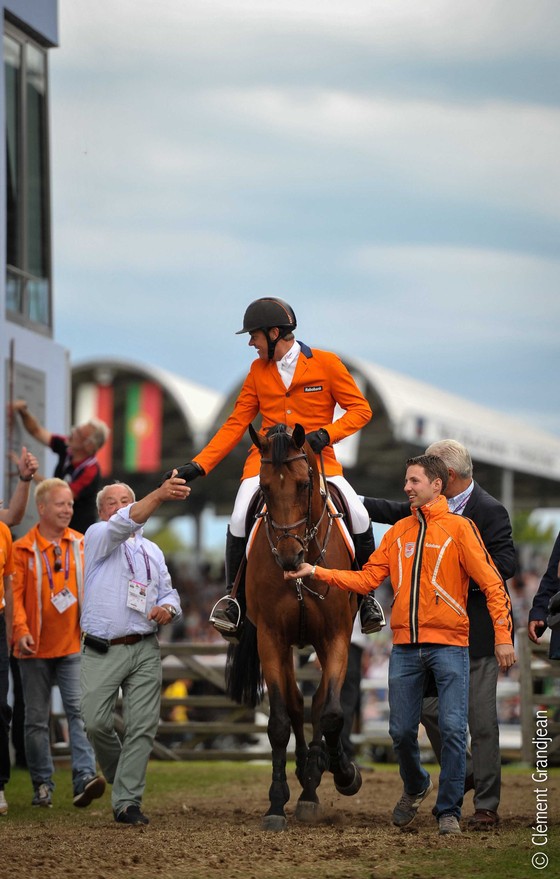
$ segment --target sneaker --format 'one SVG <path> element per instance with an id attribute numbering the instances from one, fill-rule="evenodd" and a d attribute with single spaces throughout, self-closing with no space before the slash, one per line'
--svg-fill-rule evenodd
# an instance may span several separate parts
<path id="1" fill-rule="evenodd" d="M 455 815 L 449 814 L 444 814 L 438 819 L 439 833 L 441 835 L 447 835 L 449 834 L 460 835 L 462 832 L 459 825 L 458 820 Z"/>
<path id="2" fill-rule="evenodd" d="M 433 783 L 429 780 L 427 787 L 418 794 L 407 794 L 404 790 L 400 799 L 396 805 L 392 814 L 393 822 L 396 826 L 403 827 L 411 823 L 415 818 L 420 805 L 433 789 Z"/>
<path id="3" fill-rule="evenodd" d="M 32 800 L 32 805 L 35 806 L 48 807 L 48 808 L 52 807 L 51 790 L 47 784 L 43 783 L 38 786 L 35 790 L 34 796 Z"/>
<path id="4" fill-rule="evenodd" d="M 102 796 L 105 790 L 106 784 L 105 779 L 101 776 L 93 776 L 86 780 L 83 790 L 74 796 L 73 801 L 73 805 L 77 807 L 88 807 L 92 801 Z"/>
<path id="5" fill-rule="evenodd" d="M 0 815 L 6 815 L 8 811 L 8 804 L 6 800 L 3 788 L 0 792 Z"/>
<path id="6" fill-rule="evenodd" d="M 133 804 L 118 813 L 114 812 L 115 821 L 130 825 L 145 825 L 149 824 L 149 818 L 143 814 L 138 806 Z"/>

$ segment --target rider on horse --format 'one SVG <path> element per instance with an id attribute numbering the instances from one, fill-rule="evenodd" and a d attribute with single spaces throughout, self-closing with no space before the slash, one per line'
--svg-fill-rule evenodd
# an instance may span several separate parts
<path id="1" fill-rule="evenodd" d="M 280 298 L 264 297 L 252 302 L 246 310 L 241 332 L 250 334 L 249 346 L 255 348 L 258 354 L 243 384 L 232 413 L 203 450 L 191 461 L 178 469 L 178 474 L 188 482 L 208 473 L 238 444 L 255 418 L 262 416 L 262 433 L 279 422 L 291 427 L 299 422 L 304 426 L 307 440 L 315 453 L 322 453 L 326 479 L 338 486 L 346 501 L 350 514 L 357 564 L 361 568 L 375 548 L 369 514 L 356 493 L 343 476 L 343 470 L 334 453 L 333 445 L 362 428 L 371 418 L 371 408 L 341 360 L 333 353 L 311 348 L 295 339 L 296 317 L 292 308 Z M 253 444 L 246 460 L 226 539 L 226 583 L 229 597 L 245 553 L 246 541 L 246 518 L 249 505 L 259 486 L 260 455 Z M 237 603 L 229 600 L 225 609 L 214 609 L 211 619 L 217 629 L 228 638 L 236 635 L 240 620 Z M 372 595 L 365 597 L 361 605 L 362 632 L 378 631 L 384 619 L 382 610 Z M 332 420 L 337 403 L 345 411 L 340 418 Z"/>

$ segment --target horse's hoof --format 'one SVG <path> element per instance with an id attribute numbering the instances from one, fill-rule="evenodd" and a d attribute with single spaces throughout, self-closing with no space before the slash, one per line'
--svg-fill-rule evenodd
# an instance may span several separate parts
<path id="1" fill-rule="evenodd" d="M 297 804 L 295 814 L 296 819 L 301 822 L 308 823 L 315 823 L 319 821 L 320 817 L 320 807 L 319 803 L 299 800 Z"/>
<path id="2" fill-rule="evenodd" d="M 267 831 L 280 832 L 287 829 L 287 820 L 285 816 L 277 815 L 265 815 L 262 819 L 261 824 L 261 829 Z"/>
<path id="3" fill-rule="evenodd" d="M 359 791 L 362 785 L 362 777 L 359 769 L 355 763 L 350 763 L 354 770 L 354 776 L 350 784 L 344 785 L 340 785 L 335 781 L 336 790 L 342 795 L 347 796 L 353 796 Z"/>

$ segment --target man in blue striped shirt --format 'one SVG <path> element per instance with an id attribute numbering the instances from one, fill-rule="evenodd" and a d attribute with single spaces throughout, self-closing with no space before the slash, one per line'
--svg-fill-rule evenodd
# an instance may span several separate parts
<path id="1" fill-rule="evenodd" d="M 115 821 L 126 824 L 149 824 L 149 819 L 140 811 L 147 767 L 159 721 L 162 674 L 159 645 L 156 635 L 159 626 L 168 624 L 181 613 L 179 597 L 172 584 L 163 553 L 157 545 L 143 536 L 143 525 L 163 502 L 183 500 L 190 494 L 190 487 L 173 471 L 171 477 L 140 501 L 136 501 L 132 489 L 124 483 L 109 484 L 98 493 L 97 502 L 100 521 L 89 527 L 85 540 L 85 591 L 81 622 L 82 626 L 81 706 L 86 730 L 106 779 L 112 786 L 112 803 Z M 122 741 L 114 728 L 114 710 L 120 688 L 123 695 L 123 712 L 127 719 Z"/>

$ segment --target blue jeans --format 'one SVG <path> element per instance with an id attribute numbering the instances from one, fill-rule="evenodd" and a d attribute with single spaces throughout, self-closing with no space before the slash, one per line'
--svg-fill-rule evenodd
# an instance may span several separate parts
<path id="1" fill-rule="evenodd" d="M 80 653 L 57 658 L 46 659 L 34 658 L 19 661 L 25 704 L 25 720 L 24 724 L 26 757 L 34 789 L 45 782 L 51 790 L 55 787 L 52 779 L 54 768 L 51 753 L 49 727 L 51 692 L 53 685 L 58 684 L 68 724 L 71 755 L 73 790 L 75 796 L 82 791 L 86 780 L 96 775 L 96 765 L 94 752 L 86 736 L 80 713 Z"/>
<path id="2" fill-rule="evenodd" d="M 469 671 L 468 648 L 440 645 L 393 645 L 389 666 L 389 694 L 390 716 L 389 729 L 406 794 L 417 794 L 425 789 L 429 781 L 429 773 L 421 766 L 418 739 L 418 729 L 421 716 L 424 686 L 428 670 L 432 671 L 436 682 L 439 700 L 439 727 L 442 744 L 441 753 L 441 767 L 436 807 L 437 817 L 449 813 L 460 819 L 464 788 L 466 754 Z"/>

